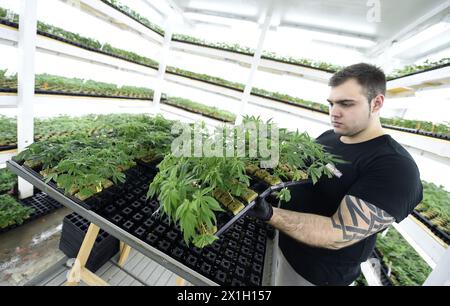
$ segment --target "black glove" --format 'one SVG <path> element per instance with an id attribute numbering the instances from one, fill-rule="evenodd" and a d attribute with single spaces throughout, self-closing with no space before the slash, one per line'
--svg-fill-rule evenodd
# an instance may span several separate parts
<path id="1" fill-rule="evenodd" d="M 268 221 L 272 218 L 273 212 L 272 204 L 267 201 L 265 197 L 263 198 L 259 197 L 256 199 L 256 203 L 253 208 L 248 211 L 247 214 L 248 216 L 253 217 L 259 219 L 263 221 Z"/>

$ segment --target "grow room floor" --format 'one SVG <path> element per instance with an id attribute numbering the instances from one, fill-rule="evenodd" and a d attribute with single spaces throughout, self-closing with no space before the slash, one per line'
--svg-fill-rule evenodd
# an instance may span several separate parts
<path id="1" fill-rule="evenodd" d="M 71 210 L 64 208 L 60 208 L 54 212 L 24 225 L 4 233 L 0 234 L 0 286 L 14 286 L 23 285 L 59 261 L 65 255 L 58 249 L 62 226 L 62 220 Z"/>
<path id="2" fill-rule="evenodd" d="M 117 265 L 118 255 L 110 260 L 95 273 L 112 286 L 175 286 L 178 276 L 163 267 L 147 257 L 136 251 L 132 250 L 128 259 L 123 268 L 121 268 Z M 67 273 L 70 271 L 66 264 L 67 256 L 52 267 L 26 285 L 47 286 L 63 286 L 66 281 Z M 86 284 L 80 283 L 80 287 Z"/>
<path id="3" fill-rule="evenodd" d="M 59 249 L 59 243 L 61 235 L 62 223 L 65 216 L 71 212 L 68 208 L 61 208 L 55 212 L 0 235 L 0 286 L 59 286 L 64 285 L 69 268 L 66 264 L 68 259 Z M 176 285 L 177 275 L 136 251 L 132 250 L 128 259 L 123 268 L 119 268 L 117 264 L 117 256 L 110 260 L 95 273 L 112 285 L 130 286 L 157 285 Z"/>

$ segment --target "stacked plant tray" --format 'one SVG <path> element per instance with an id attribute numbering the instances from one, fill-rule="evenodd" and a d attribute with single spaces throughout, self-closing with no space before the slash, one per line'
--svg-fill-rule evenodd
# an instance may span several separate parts
<path id="1" fill-rule="evenodd" d="M 62 232 L 59 247 L 64 254 L 70 258 L 76 258 L 90 224 L 91 223 L 74 212 L 64 218 Z M 86 264 L 86 266 L 90 271 L 95 272 L 119 251 L 119 241 L 115 238 L 104 231 L 100 230 L 90 255 Z"/>
<path id="2" fill-rule="evenodd" d="M 419 211 L 414 210 L 412 213 L 413 217 L 414 217 L 427 227 L 434 235 L 440 239 L 445 243 L 450 246 L 450 235 L 449 235 L 422 215 Z"/>

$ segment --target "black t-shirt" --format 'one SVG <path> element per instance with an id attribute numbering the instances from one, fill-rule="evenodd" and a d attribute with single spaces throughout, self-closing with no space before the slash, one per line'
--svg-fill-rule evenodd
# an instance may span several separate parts
<path id="1" fill-rule="evenodd" d="M 408 216 L 414 208 L 422 199 L 422 186 L 418 169 L 413 159 L 405 149 L 388 135 L 384 135 L 368 141 L 356 144 L 344 144 L 331 129 L 318 137 L 317 142 L 323 145 L 328 152 L 338 155 L 348 163 L 337 164 L 336 168 L 343 174 L 340 178 L 335 177 L 331 179 L 324 177 L 315 185 L 304 185 L 291 189 L 291 201 L 281 205 L 284 209 L 330 217 L 334 215 L 345 195 L 352 195 L 372 204 L 387 212 L 399 222 Z M 296 271 L 310 282 L 317 285 L 349 285 L 360 275 L 360 263 L 365 261 L 373 250 L 376 239 L 376 234 L 350 246 L 339 250 L 332 250 L 312 247 L 301 243 L 280 232 L 280 247 L 287 260 Z"/>

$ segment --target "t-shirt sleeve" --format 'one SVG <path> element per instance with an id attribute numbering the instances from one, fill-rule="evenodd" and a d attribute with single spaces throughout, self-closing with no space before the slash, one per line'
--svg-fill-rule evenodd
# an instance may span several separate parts
<path id="1" fill-rule="evenodd" d="M 384 156 L 376 159 L 364 170 L 361 176 L 351 187 L 347 194 L 357 197 L 367 202 L 376 206 L 389 214 L 399 222 L 406 218 L 421 201 L 423 196 L 419 170 L 415 162 L 402 156 Z"/>

